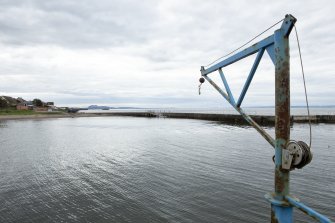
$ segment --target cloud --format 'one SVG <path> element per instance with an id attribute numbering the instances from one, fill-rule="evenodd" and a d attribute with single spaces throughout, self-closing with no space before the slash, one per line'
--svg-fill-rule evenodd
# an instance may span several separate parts
<path id="1" fill-rule="evenodd" d="M 304 59 L 307 84 L 312 105 L 335 104 L 332 96 L 335 92 L 332 86 L 334 82 L 332 67 L 335 61 L 332 53 L 335 49 L 334 1 L 285 1 L 275 2 L 262 1 L 252 2 L 244 0 L 234 1 L 210 0 L 206 1 L 148 0 L 140 2 L 127 0 L 123 1 L 73 1 L 69 0 L 47 1 L 42 0 L 24 1 L 0 1 L 0 60 L 0 93 L 15 96 L 40 97 L 48 101 L 53 100 L 62 105 L 79 104 L 136 104 L 143 107 L 150 105 L 165 107 L 172 105 L 197 107 L 226 105 L 218 93 L 205 82 L 201 96 L 197 96 L 197 89 L 200 65 L 205 65 L 242 44 L 277 21 L 283 18 L 286 13 L 291 13 L 298 18 L 297 26 Z M 274 93 L 274 68 L 265 54 L 243 104 L 247 106 L 258 105 L 273 105 Z M 293 33 L 291 39 L 291 82 L 292 102 L 296 105 L 304 104 L 303 89 L 296 44 Z M 250 58 L 224 70 L 235 97 L 237 98 L 254 59 Z M 273 29 L 260 38 L 273 34 Z M 213 78 L 219 81 L 218 75 L 212 74 Z"/>
<path id="2" fill-rule="evenodd" d="M 0 29 L 4 31 L 1 39 L 3 43 L 15 45 L 32 45 L 34 46 L 43 44 L 58 45 L 68 48 L 84 48 L 109 47 L 141 42 L 147 39 L 150 32 L 144 32 L 149 27 L 150 18 L 154 12 L 152 5 L 149 1 L 136 5 L 132 2 L 126 1 L 96 1 L 93 5 L 91 1 L 68 1 L 64 0 L 56 1 L 41 1 L 22 1 L 11 4 L 1 8 Z"/>

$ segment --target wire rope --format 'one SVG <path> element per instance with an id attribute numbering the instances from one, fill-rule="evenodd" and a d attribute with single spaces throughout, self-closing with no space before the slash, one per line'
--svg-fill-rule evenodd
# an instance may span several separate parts
<path id="1" fill-rule="evenodd" d="M 301 50 L 300 45 L 300 43 L 296 26 L 294 25 L 295 32 L 298 48 L 300 61 L 301 69 L 303 80 L 305 96 L 306 105 L 307 109 L 309 125 L 309 131 L 310 135 L 309 146 L 311 149 L 312 141 L 312 128 L 311 123 L 310 112 L 308 98 L 307 94 L 305 78 L 304 69 L 302 58 Z"/>
<path id="2" fill-rule="evenodd" d="M 283 19 L 279 21 L 274 24 L 265 30 L 254 37 L 248 41 L 244 44 L 232 51 L 227 54 L 222 56 L 210 63 L 205 66 L 206 67 L 207 67 L 224 58 L 230 55 L 238 50 L 242 48 L 260 36 L 278 24 L 284 20 L 285 19 Z"/>

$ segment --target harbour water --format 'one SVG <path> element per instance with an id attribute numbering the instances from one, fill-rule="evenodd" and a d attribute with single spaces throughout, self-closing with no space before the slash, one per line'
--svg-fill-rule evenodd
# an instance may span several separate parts
<path id="1" fill-rule="evenodd" d="M 252 127 L 228 125 L 210 121 L 178 119 L 122 117 L 91 117 L 87 118 L 71 118 L 38 120 L 0 121 L 0 222 L 270 222 L 270 205 L 264 198 L 264 194 L 273 191 L 274 178 L 273 149 Z M 313 162 L 303 169 L 293 171 L 291 175 L 291 192 L 307 205 L 335 220 L 335 151 L 335 124 L 313 124 Z M 293 124 L 291 131 L 291 138 L 308 142 L 309 138 L 308 124 Z M 295 214 L 295 222 L 312 222 L 309 218 L 296 209 Z M 265 127 L 270 134 L 274 136 L 274 127 Z"/>
<path id="2" fill-rule="evenodd" d="M 80 110 L 79 113 L 96 113 L 100 112 L 102 113 L 133 112 L 146 112 L 150 111 L 160 113 L 196 113 L 219 114 L 239 114 L 235 109 L 231 107 L 225 108 L 220 108 L 148 108 L 126 109 L 119 109 L 101 110 L 97 109 L 87 110 Z M 272 116 L 275 115 L 275 107 L 247 107 L 242 109 L 248 114 L 251 115 L 268 115 Z M 328 107 L 310 107 L 310 115 L 335 115 L 335 106 L 330 106 Z M 291 115 L 308 115 L 306 107 L 291 107 L 291 112 L 290 110 Z"/>

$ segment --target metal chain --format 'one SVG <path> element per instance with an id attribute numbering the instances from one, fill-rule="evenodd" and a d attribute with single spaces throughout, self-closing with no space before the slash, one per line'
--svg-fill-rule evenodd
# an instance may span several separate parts
<path id="1" fill-rule="evenodd" d="M 201 87 L 202 83 L 200 83 L 198 87 L 199 96 L 201 93 Z"/>

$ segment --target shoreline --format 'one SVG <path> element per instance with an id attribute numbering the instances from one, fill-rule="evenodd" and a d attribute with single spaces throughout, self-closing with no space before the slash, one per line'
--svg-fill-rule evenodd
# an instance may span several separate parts
<path id="1" fill-rule="evenodd" d="M 85 117 L 95 117 L 95 115 L 85 114 L 81 115 L 83 114 L 35 114 L 31 115 L 0 115 L 0 121 L 3 120 L 26 120 L 43 119 L 62 118 L 66 118 Z"/>
<path id="2" fill-rule="evenodd" d="M 101 112 L 97 113 L 77 113 L 55 114 L 45 114 L 23 115 L 0 115 L 0 120 L 29 120 L 40 119 L 63 118 L 69 118 L 92 117 L 97 117 L 120 116 L 138 117 L 157 118 L 168 118 L 191 119 L 195 119 L 213 121 L 217 121 L 226 123 L 241 124 L 247 124 L 245 120 L 240 115 L 234 114 L 220 114 L 198 113 L 183 113 L 161 112 L 152 112 L 149 111 L 145 112 L 111 112 L 105 113 Z M 335 123 L 335 115 L 312 115 L 310 116 L 312 124 L 323 123 Z M 250 115 L 258 124 L 263 125 L 273 125 L 275 122 L 275 116 L 265 115 Z M 295 115 L 291 117 L 291 123 L 309 123 L 308 116 L 304 115 Z"/>

